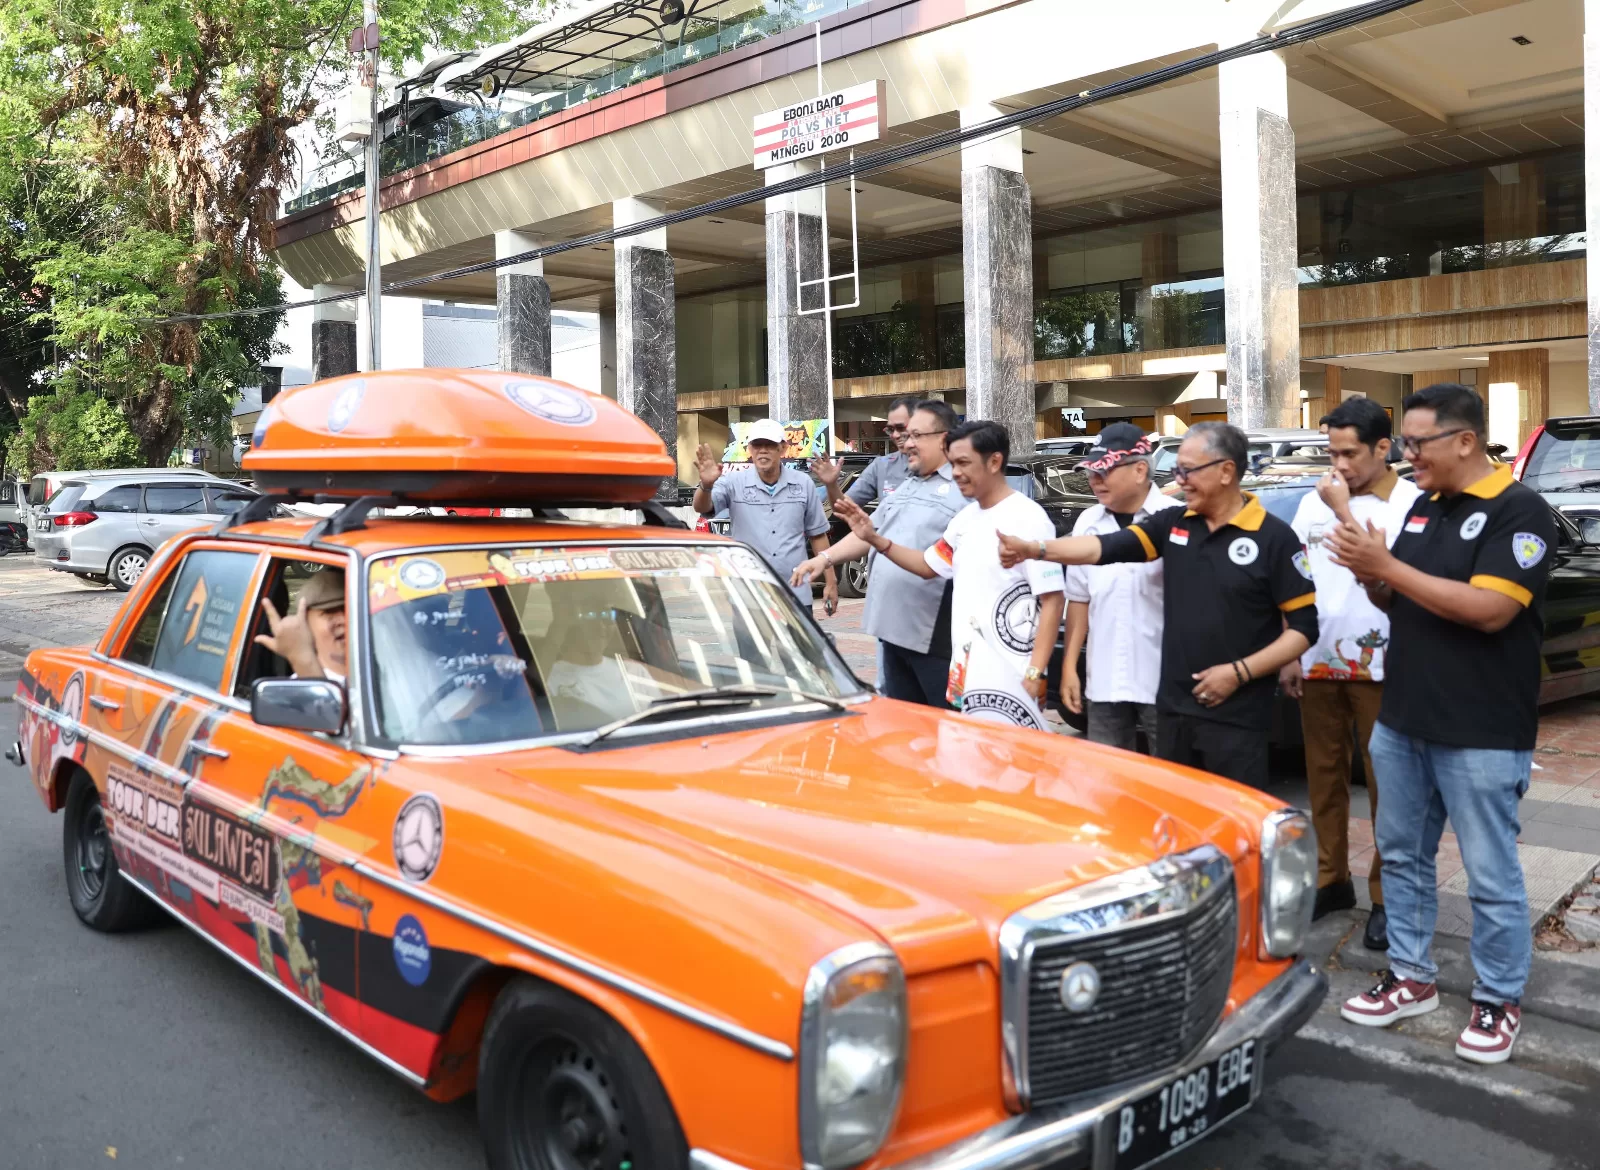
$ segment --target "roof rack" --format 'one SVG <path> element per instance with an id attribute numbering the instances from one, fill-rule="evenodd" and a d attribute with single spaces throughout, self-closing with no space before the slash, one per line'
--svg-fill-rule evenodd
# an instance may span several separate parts
<path id="1" fill-rule="evenodd" d="M 403 495 L 344 497 L 330 497 L 319 494 L 312 499 L 317 503 L 341 502 L 344 506 L 337 512 L 318 521 L 303 537 L 301 543 L 314 544 L 325 538 L 364 528 L 366 519 L 374 508 L 400 506 L 409 502 L 426 507 L 422 502 L 410 501 Z M 634 504 L 572 500 L 557 505 L 532 508 L 534 518 L 565 519 L 560 508 L 594 508 L 611 509 L 621 507 L 639 511 L 644 526 L 686 530 L 690 527 L 673 514 L 660 502 L 652 500 Z M 305 498 L 301 493 L 260 494 L 243 508 L 219 521 L 210 531 L 210 535 L 223 535 L 233 528 L 271 518 L 273 510 L 277 505 Z M 456 517 L 456 521 L 480 520 L 480 517 Z M 435 517 L 446 521 L 451 517 Z M 522 506 L 516 504 L 497 506 Z"/>

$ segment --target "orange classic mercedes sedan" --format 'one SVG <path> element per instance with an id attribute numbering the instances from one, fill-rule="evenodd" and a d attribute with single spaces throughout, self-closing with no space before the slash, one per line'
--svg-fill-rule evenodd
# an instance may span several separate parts
<path id="1" fill-rule="evenodd" d="M 1262 1090 L 1266 1054 L 1316 1010 L 1327 982 L 1303 957 L 1317 860 L 1308 820 L 1255 790 L 1137 755 L 883 699 L 859 682 L 780 579 L 746 546 L 686 530 L 652 499 L 674 464 L 649 428 L 612 402 L 542 378 L 433 370 L 346 377 L 285 391 L 264 412 L 245 465 L 267 496 L 234 518 L 164 545 L 96 646 L 31 653 L 18 690 L 22 737 L 11 753 L 62 822 L 66 891 L 89 928 L 123 932 L 168 913 L 351 1044 L 441 1102 L 475 1091 L 489 1166 L 522 1170 L 1033 1170 L 1048 1167 L 1129 1170 L 1158 1160 L 1246 1109 Z M 345 503 L 317 522 L 272 518 L 272 504 L 298 498 Z M 416 505 L 496 507 L 520 517 L 394 515 Z"/>

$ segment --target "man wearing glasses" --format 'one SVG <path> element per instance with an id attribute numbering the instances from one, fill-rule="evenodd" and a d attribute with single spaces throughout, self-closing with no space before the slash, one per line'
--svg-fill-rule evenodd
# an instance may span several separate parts
<path id="1" fill-rule="evenodd" d="M 880 692 L 889 697 L 947 709 L 946 686 L 951 653 L 951 618 L 952 590 L 950 582 L 909 572 L 887 558 L 873 555 L 862 622 L 864 631 L 880 640 Z M 967 501 L 955 485 L 944 447 L 945 435 L 958 424 L 954 410 L 942 401 L 916 403 L 902 446 L 910 475 L 875 511 L 876 527 L 886 538 L 913 549 L 934 545 Z M 872 554 L 871 546 L 852 532 L 837 544 L 796 567 L 790 584 L 801 586 L 834 565 Z"/>
<path id="2" fill-rule="evenodd" d="M 1468 878 L 1473 917 L 1471 955 L 1476 974 L 1469 1019 L 1455 1046 L 1458 1057 L 1483 1064 L 1507 1061 L 1520 1031 L 1520 1002 L 1531 964 L 1531 936 L 1522 869 L 1517 851 L 1518 802 L 1527 789 L 1536 737 L 1544 594 L 1558 534 L 1546 503 L 1486 455 L 1484 404 L 1472 389 L 1448 383 L 1430 386 L 1405 399 L 1401 442 L 1424 496 L 1412 507 L 1390 549 L 1381 528 L 1345 523 L 1323 540 L 1336 562 L 1349 568 L 1392 623 L 1386 683 L 1369 750 L 1383 796 L 1375 824 L 1388 914 L 1390 967 L 1371 990 L 1344 1003 L 1342 1017 L 1359 1025 L 1384 1026 L 1437 1008 L 1437 968 L 1430 953 L 1437 907 L 1436 856 L 1447 817 L 1456 837 Z"/>
<path id="3" fill-rule="evenodd" d="M 831 507 L 845 494 L 863 507 L 891 496 L 910 474 L 906 437 L 912 414 L 920 402 L 915 396 L 905 396 L 893 400 L 886 416 L 885 431 L 896 449 L 891 453 L 875 458 L 851 485 L 846 493 L 841 493 L 838 486 L 841 466 L 839 461 L 820 457 L 812 462 L 812 469 L 826 489 L 828 502 Z"/>
<path id="4" fill-rule="evenodd" d="M 1137 732 L 1143 731 L 1149 751 L 1157 745 L 1156 693 L 1160 674 L 1163 621 L 1163 564 L 1155 563 L 1071 567 L 1066 574 L 1067 616 L 1061 701 L 1073 712 L 1081 712 L 1088 698 L 1087 739 L 1134 751 Z M 1098 503 L 1080 514 L 1073 528 L 1074 537 L 1111 535 L 1179 504 L 1150 483 L 1150 441 L 1137 425 L 1116 422 L 1101 430 L 1083 465 Z M 1087 685 L 1081 689 L 1075 663 L 1087 640 Z"/>
<path id="5" fill-rule="evenodd" d="M 1290 526 L 1267 512 L 1254 495 L 1241 490 L 1240 478 L 1249 465 L 1247 440 L 1239 429 L 1219 422 L 1193 425 L 1179 447 L 1175 472 L 1186 496 L 1187 509 L 1166 509 L 1109 535 L 1065 537 L 1047 541 L 1000 534 L 1000 559 L 1003 566 L 1038 558 L 1073 566 L 1164 561 L 1162 664 L 1157 693 L 1157 756 L 1262 788 L 1267 781 L 1267 744 L 1278 670 L 1317 641 L 1316 599 L 1304 553 Z"/>

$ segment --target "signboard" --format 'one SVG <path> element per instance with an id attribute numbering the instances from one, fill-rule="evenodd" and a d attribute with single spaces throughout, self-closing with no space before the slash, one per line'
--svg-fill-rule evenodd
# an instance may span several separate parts
<path id="1" fill-rule="evenodd" d="M 781 457 L 786 460 L 802 459 L 806 460 L 829 453 L 829 422 L 826 418 L 785 422 L 785 442 Z M 750 460 L 746 443 L 752 423 L 736 423 L 730 428 L 731 436 L 720 461 L 724 464 L 746 463 Z"/>
<path id="2" fill-rule="evenodd" d="M 1062 412 L 1064 424 L 1084 431 L 1086 424 L 1084 408 L 1063 408 Z"/>
<path id="3" fill-rule="evenodd" d="M 754 167 L 760 169 L 813 157 L 837 149 L 852 147 L 877 140 L 880 136 L 884 107 L 885 82 L 877 80 L 819 96 L 786 108 L 758 115 L 753 119 Z"/>

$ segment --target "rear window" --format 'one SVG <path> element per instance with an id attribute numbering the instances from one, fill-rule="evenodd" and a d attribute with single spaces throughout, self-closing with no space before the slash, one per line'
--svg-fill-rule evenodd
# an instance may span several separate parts
<path id="1" fill-rule="evenodd" d="M 1548 428 L 1541 434 L 1528 459 L 1523 475 L 1523 482 L 1540 492 L 1582 491 L 1600 491 L 1600 424 L 1590 426 Z"/>
<path id="2" fill-rule="evenodd" d="M 87 485 L 80 483 L 70 483 L 62 486 L 49 500 L 48 511 L 52 514 L 62 514 L 74 511 L 87 489 Z"/>
<path id="3" fill-rule="evenodd" d="M 37 507 L 45 504 L 49 497 L 49 482 L 46 476 L 40 475 L 35 477 L 30 481 L 27 493 L 27 503 L 31 506 Z"/>

